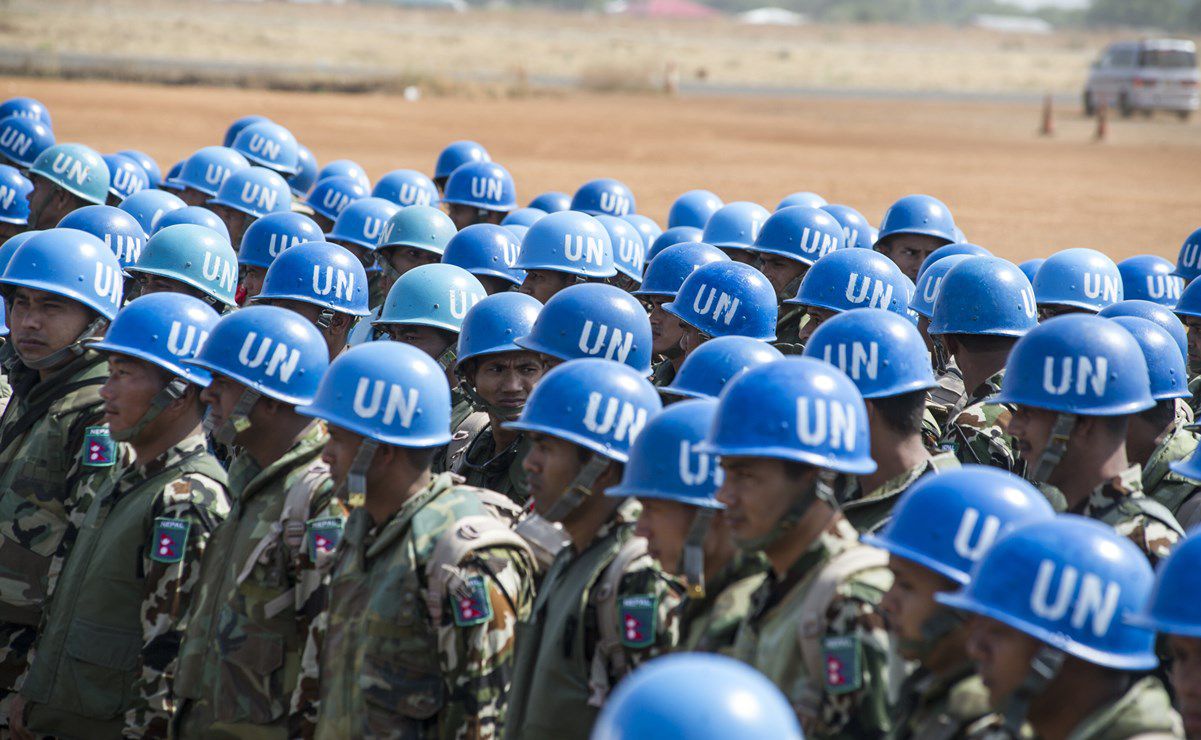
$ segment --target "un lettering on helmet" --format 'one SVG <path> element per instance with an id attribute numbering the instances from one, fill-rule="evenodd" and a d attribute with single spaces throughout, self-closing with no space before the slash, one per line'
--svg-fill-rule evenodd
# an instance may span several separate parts
<path id="1" fill-rule="evenodd" d="M 972 562 L 977 562 L 994 542 L 1000 529 L 1001 522 L 997 516 L 989 514 L 980 523 L 980 512 L 972 507 L 967 507 L 964 511 L 953 542 L 955 552 L 960 556 Z"/>
<path id="2" fill-rule="evenodd" d="M 584 418 L 585 427 L 592 433 L 605 436 L 611 436 L 617 442 L 627 441 L 631 443 L 635 440 L 647 422 L 648 414 L 646 408 L 637 407 L 627 401 L 611 396 L 607 397 L 598 392 L 590 392 Z"/>
<path id="3" fill-rule="evenodd" d="M 1021 288 L 1020 291 L 1024 312 L 1027 317 L 1032 319 L 1037 317 L 1037 302 L 1034 294 L 1032 288 Z"/>
<path id="4" fill-rule="evenodd" d="M 645 251 L 642 243 L 637 240 L 629 239 L 623 237 L 619 239 L 617 246 L 619 256 L 622 263 L 630 265 L 640 273 L 643 267 Z"/>
<path id="5" fill-rule="evenodd" d="M 313 265 L 313 274 L 312 287 L 315 295 L 328 296 L 332 292 L 337 299 L 345 301 L 352 300 L 355 284 L 355 274 L 330 265 Z M 324 276 L 324 283 L 321 282 Z"/>
<path id="6" fill-rule="evenodd" d="M 1069 356 L 1060 358 L 1046 357 L 1044 361 L 1043 389 L 1049 394 L 1059 396 L 1070 394 L 1083 397 L 1090 389 L 1092 394 L 1100 398 L 1104 396 L 1108 372 L 1108 358 L 1103 356 Z"/>
<path id="7" fill-rule="evenodd" d="M 601 211 L 616 216 L 624 216 L 628 214 L 630 207 L 630 199 L 622 194 L 606 191 L 600 194 L 599 206 Z"/>
<path id="8" fill-rule="evenodd" d="M 57 151 L 51 166 L 53 172 L 60 175 L 69 180 L 74 180 L 79 186 L 83 186 L 87 181 L 90 171 L 89 166 L 63 151 Z"/>
<path id="9" fill-rule="evenodd" d="M 430 205 L 431 201 L 431 196 L 430 192 L 424 189 L 410 183 L 402 183 L 399 188 L 397 199 L 401 204 L 408 205 Z"/>
<path id="10" fill-rule="evenodd" d="M 1121 595 L 1121 585 L 1086 571 L 1082 573 L 1074 566 L 1064 565 L 1059 573 L 1060 566 L 1054 560 L 1044 559 L 1040 564 L 1032 592 L 1030 605 L 1033 612 L 1044 619 L 1058 622 L 1070 613 L 1069 622 L 1074 629 L 1082 629 L 1087 623 L 1094 636 L 1102 637 L 1107 634 L 1115 616 Z M 1056 580 L 1058 584 L 1053 600 L 1049 598 Z"/>
<path id="11" fill-rule="evenodd" d="M 634 338 L 633 333 L 623 331 L 618 328 L 599 323 L 596 324 L 590 319 L 585 321 L 578 340 L 578 348 L 587 355 L 616 361 L 625 364 L 633 346 Z M 594 340 L 590 340 L 595 325 L 596 335 Z M 608 340 L 606 345 L 606 336 Z"/>
<path id="12" fill-rule="evenodd" d="M 115 308 L 120 306 L 123 294 L 123 281 L 119 269 L 98 261 L 95 266 L 94 287 L 97 297 L 109 301 Z"/>
<path id="13" fill-rule="evenodd" d="M 1179 267 L 1194 268 L 1198 266 L 1198 257 L 1201 252 L 1201 241 L 1189 241 L 1184 244 L 1178 258 L 1178 263 Z"/>
<path id="14" fill-rule="evenodd" d="M 134 192 L 148 187 L 148 180 L 129 169 L 123 168 L 119 168 L 113 173 L 111 186 L 119 191 L 126 192 Z"/>
<path id="15" fill-rule="evenodd" d="M 481 298 L 481 296 L 462 289 L 448 289 L 449 310 L 452 317 L 456 319 L 463 319 L 467 313 Z"/>
<path id="16" fill-rule="evenodd" d="M 688 486 L 698 486 L 711 479 L 712 485 L 716 487 L 721 485 L 724 477 L 722 468 L 714 462 L 712 457 L 707 453 L 695 450 L 693 441 L 682 439 L 679 444 L 679 474 L 681 482 Z"/>
<path id="17" fill-rule="evenodd" d="M 0 146 L 17 155 L 23 158 L 33 144 L 33 139 L 24 133 L 17 129 L 12 127 L 5 127 L 0 133 Z"/>
<path id="18" fill-rule="evenodd" d="M 277 193 L 264 187 L 260 184 L 252 181 L 247 181 L 243 185 L 240 197 L 241 202 L 252 207 L 257 204 L 259 210 L 269 212 L 275 209 L 277 197 Z"/>
<path id="19" fill-rule="evenodd" d="M 852 272 L 849 276 L 845 293 L 846 300 L 857 305 L 865 303 L 869 307 L 887 309 L 891 305 L 894 290 L 893 286 L 877 278 Z"/>
<path id="20" fill-rule="evenodd" d="M 740 304 L 740 298 L 734 297 L 707 284 L 702 283 L 694 299 L 693 307 L 698 315 L 712 315 L 713 320 L 725 323 L 728 327 L 737 315 L 737 311 Z"/>
<path id="21" fill-rule="evenodd" d="M 269 235 L 268 246 L 268 252 L 271 257 L 276 257 L 286 249 L 296 246 L 304 241 L 301 237 L 282 233 L 276 232 Z"/>
<path id="22" fill-rule="evenodd" d="M 921 292 L 923 301 L 931 305 L 936 301 L 943 278 L 943 274 L 928 280 L 920 281 Z"/>
<path id="23" fill-rule="evenodd" d="M 202 274 L 207 281 L 217 281 L 221 287 L 230 291 L 234 291 L 237 280 L 237 272 L 231 262 L 210 251 L 205 251 L 202 267 Z"/>
<path id="24" fill-rule="evenodd" d="M 855 451 L 856 421 L 855 409 L 851 403 L 834 401 L 806 396 L 801 396 L 796 399 L 796 434 L 801 443 L 810 447 L 828 446 L 836 450 Z"/>
<path id="25" fill-rule="evenodd" d="M 1146 275 L 1148 297 L 1153 299 L 1162 300 L 1178 300 L 1181 295 L 1184 283 L 1183 279 L 1172 275 L 1156 274 Z"/>
<path id="26" fill-rule="evenodd" d="M 573 262 L 585 262 L 599 266 L 603 265 L 604 250 L 601 241 L 594 237 L 581 234 L 569 234 L 564 234 L 564 254 L 567 259 Z"/>
<path id="27" fill-rule="evenodd" d="M 216 163 L 208 163 L 203 176 L 205 183 L 211 186 L 215 189 L 219 189 L 232 172 L 230 168 L 222 166 Z"/>
<path id="28" fill-rule="evenodd" d="M 471 177 L 470 190 L 473 198 L 496 202 L 503 200 L 504 184 L 500 178 L 490 177 Z"/>
<path id="29" fill-rule="evenodd" d="M 113 251 L 120 263 L 125 264 L 136 263 L 140 256 L 145 241 L 141 238 L 129 235 L 105 233 L 104 240 L 109 249 Z"/>
<path id="30" fill-rule="evenodd" d="M 350 197 L 345 193 L 331 188 L 325 191 L 322 198 L 322 206 L 336 213 L 340 213 L 351 201 Z M 390 239 L 390 229 L 386 232 Z"/>
<path id="31" fill-rule="evenodd" d="M 508 268 L 515 268 L 520 249 L 520 245 L 517 241 L 504 240 L 502 247 L 502 258 Z"/>
<path id="32" fill-rule="evenodd" d="M 854 380 L 868 379 L 873 380 L 877 379 L 879 368 L 879 344 L 873 341 L 866 344 L 856 341 L 848 343 L 829 344 L 824 347 L 824 360 L 828 363 L 837 367 Z"/>
<path id="33" fill-rule="evenodd" d="M 403 389 L 400 385 L 362 376 L 358 381 L 352 406 L 354 413 L 362 419 L 370 420 L 382 414 L 382 422 L 389 426 L 398 421 L 403 428 L 410 428 L 420 400 L 420 395 L 416 388 Z"/>
<path id="34" fill-rule="evenodd" d="M 815 260 L 834 250 L 838 241 L 832 236 L 823 232 L 814 230 L 809 227 L 804 227 L 799 244 L 799 250 L 806 255 L 812 255 Z"/>
<path id="35" fill-rule="evenodd" d="M 207 339 L 209 332 L 189 323 L 186 327 L 186 333 L 184 333 L 185 326 L 182 321 L 174 320 L 172 324 L 168 335 L 167 348 L 171 354 L 181 357 L 191 357 L 198 353 L 200 348 Z M 180 334 L 183 333 L 182 342 Z"/>
<path id="36" fill-rule="evenodd" d="M 247 146 L 251 152 L 261 155 L 266 159 L 270 161 L 274 161 L 279 158 L 282 148 L 280 143 L 255 132 L 252 132 Z"/>
<path id="37" fill-rule="evenodd" d="M 10 208 L 13 202 L 16 198 L 18 194 L 16 190 L 5 185 L 0 185 L 0 208 L 6 209 Z"/>
<path id="38" fill-rule="evenodd" d="M 1116 302 L 1122 299 L 1120 277 L 1092 272 L 1086 272 L 1083 276 L 1084 293 L 1088 298 L 1093 299 L 1101 298 L 1103 302 L 1112 303 Z"/>
<path id="39" fill-rule="evenodd" d="M 364 219 L 362 227 L 362 234 L 365 239 L 369 241 L 377 241 L 384 228 L 385 220 L 379 218 L 367 216 Z"/>
<path id="40" fill-rule="evenodd" d="M 289 346 L 270 337 L 259 337 L 258 332 L 252 331 L 246 335 L 238 356 L 239 363 L 250 369 L 258 368 L 266 362 L 265 376 L 277 376 L 282 383 L 289 383 L 301 357 L 300 350 Z"/>

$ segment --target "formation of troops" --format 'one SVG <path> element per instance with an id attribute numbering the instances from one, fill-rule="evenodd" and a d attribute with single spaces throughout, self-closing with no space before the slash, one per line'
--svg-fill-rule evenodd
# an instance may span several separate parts
<path id="1" fill-rule="evenodd" d="M 163 174 L 151 157 L 134 150 L 103 156 L 81 144 L 56 142 L 48 110 L 34 99 L 0 103 L 0 277 L 4 411 L 0 419 L 0 737 L 414 738 L 1028 738 L 1100 740 L 1201 737 L 1201 536 L 1185 533 L 1201 519 L 1201 459 L 1193 426 L 1201 387 L 1201 229 L 1186 240 L 1175 263 L 1150 254 L 1120 261 L 1081 247 L 1015 265 L 968 241 L 943 202 L 924 194 L 901 197 L 874 228 L 857 210 L 802 191 L 772 210 L 694 189 L 673 202 L 665 229 L 637 211 L 633 192 L 612 178 L 540 195 L 520 208 L 512 176 L 475 142 L 455 141 L 439 154 L 432 176 L 396 169 L 373 184 L 353 161 L 318 163 L 281 124 L 250 115 Z"/>

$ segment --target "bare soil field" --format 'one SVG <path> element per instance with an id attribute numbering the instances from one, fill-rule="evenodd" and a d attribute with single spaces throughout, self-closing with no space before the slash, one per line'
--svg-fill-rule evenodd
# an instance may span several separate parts
<path id="1" fill-rule="evenodd" d="M 166 167 L 201 146 L 220 142 L 226 124 L 241 114 L 262 113 L 288 126 L 323 162 L 343 156 L 360 162 L 373 178 L 397 167 L 431 170 L 439 148 L 455 138 L 477 138 L 514 173 L 522 203 L 548 188 L 571 191 L 589 177 L 612 176 L 627 182 L 636 194 L 639 210 L 663 222 L 671 200 L 683 190 L 706 186 L 727 200 L 753 200 L 771 207 L 789 191 L 810 190 L 860 209 L 875 223 L 892 200 L 910 192 L 927 192 L 946 199 L 969 238 L 1014 261 L 1077 245 L 1101 249 L 1116 259 L 1149 251 L 1172 259 L 1184 239 L 1201 221 L 1201 125 L 1183 125 L 1168 117 L 1112 123 L 1108 142 L 1091 143 L 1092 123 L 1071 110 L 1059 113 L 1055 138 L 1038 137 L 1038 106 L 992 103 L 716 98 L 674 100 L 660 97 L 580 94 L 497 100 L 438 98 L 411 103 L 395 96 L 291 93 L 0 78 L 0 97 L 32 94 L 50 107 L 59 141 L 83 141 L 105 153 L 128 147 L 146 150 Z"/>

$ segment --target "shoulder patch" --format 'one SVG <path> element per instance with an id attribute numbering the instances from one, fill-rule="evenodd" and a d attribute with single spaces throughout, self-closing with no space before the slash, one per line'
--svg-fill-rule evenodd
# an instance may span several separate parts
<path id="1" fill-rule="evenodd" d="M 153 561 L 164 563 L 177 563 L 183 559 L 186 547 L 187 539 L 191 524 L 188 520 L 161 517 L 154 520 L 155 524 L 150 551 L 150 556 Z"/>
<path id="2" fill-rule="evenodd" d="M 86 428 L 84 437 L 81 464 L 86 467 L 107 467 L 115 464 L 117 455 L 117 444 L 111 437 L 108 426 L 90 426 Z"/>
<path id="3" fill-rule="evenodd" d="M 468 627 L 486 623 L 491 621 L 493 617 L 493 612 L 487 585 L 483 577 L 477 575 L 466 579 L 450 596 L 453 602 L 453 612 L 455 624 L 461 627 Z"/>
<path id="4" fill-rule="evenodd" d="M 625 647 L 642 649 L 651 646 L 655 641 L 656 616 L 658 609 L 658 596 L 654 594 L 643 594 L 622 597 L 619 601 L 619 613 L 622 643 Z"/>
<path id="5" fill-rule="evenodd" d="M 861 656 L 861 641 L 857 635 L 848 635 L 844 636 L 826 636 L 822 641 L 823 662 L 825 669 L 825 683 L 828 693 L 836 695 L 848 693 L 859 690 L 862 686 L 862 676 L 860 664 Z"/>
<path id="6" fill-rule="evenodd" d="M 342 538 L 345 522 L 341 517 L 321 517 L 306 521 L 306 538 L 308 546 L 310 559 L 316 561 L 319 555 L 331 553 L 336 549 Z"/>

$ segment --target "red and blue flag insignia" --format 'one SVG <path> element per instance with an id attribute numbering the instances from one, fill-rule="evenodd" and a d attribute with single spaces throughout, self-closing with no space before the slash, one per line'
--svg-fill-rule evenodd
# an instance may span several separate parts
<path id="1" fill-rule="evenodd" d="M 344 518 L 336 517 L 324 517 L 308 520 L 306 526 L 310 560 L 316 561 L 319 556 L 334 552 L 341 540 L 344 528 Z"/>
<path id="2" fill-rule="evenodd" d="M 620 625 L 622 632 L 622 644 L 627 647 L 640 649 L 651 646 L 655 641 L 655 626 L 658 602 L 657 596 L 650 594 L 629 596 L 621 598 L 619 604 Z"/>
<path id="3" fill-rule="evenodd" d="M 492 620 L 493 612 L 487 585 L 482 576 L 473 576 L 468 579 L 450 595 L 452 603 L 455 624 L 462 627 L 473 626 L 486 623 Z"/>
<path id="4" fill-rule="evenodd" d="M 117 443 L 111 438 L 108 426 L 88 426 L 85 431 L 81 465 L 88 467 L 107 467 L 115 464 L 117 455 Z"/>
<path id="5" fill-rule="evenodd" d="M 831 636 L 824 638 L 822 643 L 824 664 L 826 673 L 825 680 L 827 691 L 832 694 L 842 694 L 856 691 L 862 687 L 862 674 L 860 666 L 860 640 L 858 636 L 851 635 L 847 636 Z"/>
<path id="6" fill-rule="evenodd" d="M 160 517 L 155 519 L 155 525 L 149 549 L 150 556 L 153 561 L 170 564 L 182 561 L 185 551 L 190 525 L 187 520 Z"/>

